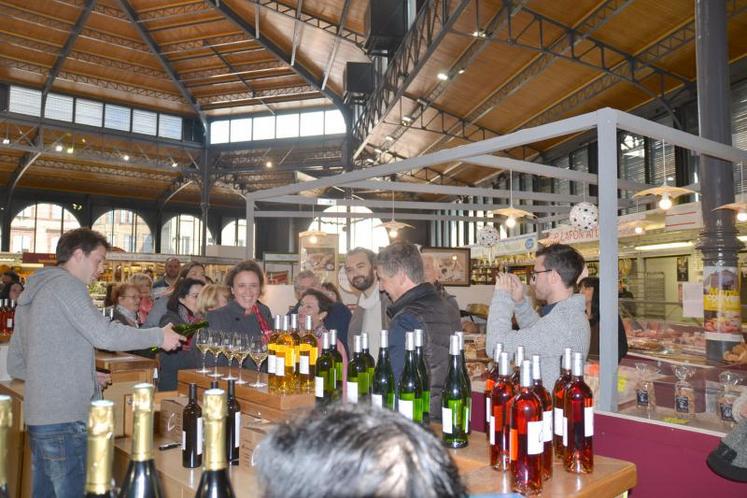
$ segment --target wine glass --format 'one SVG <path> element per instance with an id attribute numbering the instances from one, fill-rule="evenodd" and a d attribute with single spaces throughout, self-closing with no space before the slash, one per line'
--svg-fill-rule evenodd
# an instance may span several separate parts
<path id="1" fill-rule="evenodd" d="M 222 354 L 226 357 L 228 365 L 228 376 L 224 377 L 225 380 L 237 380 L 237 377 L 232 376 L 232 362 L 236 357 L 236 351 L 234 347 L 233 338 L 233 333 L 227 331 L 222 333 L 221 340 L 222 350 Z"/>
<path id="2" fill-rule="evenodd" d="M 222 349 L 222 333 L 219 331 L 210 331 L 210 350 L 214 357 L 214 372 L 209 374 L 210 377 L 219 378 L 223 376 L 218 372 L 218 359 Z"/>
<path id="3" fill-rule="evenodd" d="M 206 368 L 206 356 L 210 349 L 210 333 L 208 329 L 204 328 L 198 331 L 195 337 L 195 345 L 200 352 L 202 356 L 202 368 L 196 372 L 200 373 L 205 374 L 210 371 Z"/>
<path id="4" fill-rule="evenodd" d="M 252 337 L 249 341 L 248 347 L 249 355 L 255 363 L 257 370 L 257 379 L 255 383 L 248 384 L 249 386 L 257 388 L 266 386 L 265 383 L 260 382 L 261 365 L 266 359 L 268 355 L 268 351 L 266 342 L 263 337 Z"/>
<path id="5" fill-rule="evenodd" d="M 233 346 L 235 353 L 235 357 L 238 361 L 239 374 L 239 378 L 236 382 L 236 384 L 246 384 L 247 381 L 243 380 L 242 376 L 243 368 L 243 364 L 249 353 L 249 341 L 246 335 L 236 332 L 233 336 Z"/>

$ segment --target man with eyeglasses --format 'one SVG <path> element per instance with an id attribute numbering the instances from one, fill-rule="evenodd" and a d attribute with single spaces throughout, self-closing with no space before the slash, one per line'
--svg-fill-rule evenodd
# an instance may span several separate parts
<path id="1" fill-rule="evenodd" d="M 574 352 L 582 352 L 585 358 L 589 352 L 590 334 L 589 322 L 585 315 L 585 300 L 583 296 L 575 293 L 575 284 L 585 271 L 585 259 L 572 247 L 562 244 L 553 244 L 538 250 L 529 279 L 536 299 L 544 303 L 537 312 L 533 309 L 525 295 L 525 288 L 516 275 L 504 273 L 497 275 L 494 293 L 490 307 L 487 324 L 487 347 L 489 352 L 493 351 L 496 343 L 503 343 L 504 350 L 512 354 L 520 344 L 525 347 L 525 358 L 535 354 L 541 357 L 543 385 L 552 387 L 560 373 L 560 363 L 564 348 L 570 347 Z M 511 315 L 515 315 L 520 330 L 512 330 Z"/>

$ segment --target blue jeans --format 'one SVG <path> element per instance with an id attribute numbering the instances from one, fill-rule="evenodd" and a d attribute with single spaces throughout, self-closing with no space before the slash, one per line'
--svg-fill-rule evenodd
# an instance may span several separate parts
<path id="1" fill-rule="evenodd" d="M 32 486 L 34 498 L 80 498 L 84 492 L 86 465 L 87 430 L 85 422 L 72 422 L 56 424 L 28 426 L 28 431 L 32 453 Z"/>

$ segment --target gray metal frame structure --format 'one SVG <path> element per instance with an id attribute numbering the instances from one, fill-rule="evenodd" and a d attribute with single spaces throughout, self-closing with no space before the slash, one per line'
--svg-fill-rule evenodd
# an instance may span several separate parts
<path id="1" fill-rule="evenodd" d="M 538 175 L 546 175 L 557 168 L 544 165 L 511 160 L 491 155 L 507 149 L 580 132 L 596 130 L 598 141 L 598 175 L 583 174 L 585 179 L 594 180 L 598 187 L 599 220 L 600 316 L 600 394 L 596 404 L 602 411 L 615 411 L 617 406 L 617 299 L 618 253 L 617 212 L 620 201 L 617 190 L 640 190 L 643 186 L 621 181 L 617 178 L 618 156 L 617 133 L 621 130 L 656 139 L 689 150 L 698 155 L 735 163 L 747 162 L 747 151 L 713 141 L 672 128 L 612 108 L 604 108 L 597 111 L 542 125 L 517 131 L 506 135 L 405 160 L 305 182 L 252 192 L 246 195 L 247 240 L 246 257 L 253 257 L 254 238 L 253 229 L 256 217 L 301 216 L 298 212 L 256 211 L 256 201 L 300 204 L 297 193 L 330 187 L 361 188 L 376 187 L 383 190 L 414 188 L 403 182 L 374 180 L 451 161 L 500 161 L 500 167 L 505 169 L 520 168 Z M 508 191 L 432 185 L 416 185 L 425 192 L 488 196 L 504 198 L 508 197 Z M 568 209 L 568 202 L 582 200 L 576 196 L 559 197 L 553 194 L 515 192 L 514 197 L 530 195 L 534 198 L 546 201 L 549 212 L 562 213 Z M 459 209 L 461 205 L 451 202 L 419 204 L 418 208 L 440 211 Z M 418 215 L 418 219 L 457 219 L 480 220 L 475 218 L 443 216 L 439 214 Z M 563 170 L 551 176 L 579 180 L 578 172 Z M 364 217 L 354 213 L 337 213 L 333 217 Z M 360 201 L 348 200 L 347 206 Z M 407 219 L 407 214 L 397 217 Z"/>

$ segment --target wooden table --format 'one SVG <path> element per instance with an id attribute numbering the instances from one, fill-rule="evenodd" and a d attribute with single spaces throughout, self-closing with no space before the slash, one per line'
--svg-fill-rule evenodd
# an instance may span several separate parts
<path id="1" fill-rule="evenodd" d="M 22 498 L 31 496 L 31 455 L 29 443 L 25 428 L 23 411 L 24 389 L 24 382 L 19 380 L 0 381 L 0 394 L 11 396 L 13 418 L 11 427 L 8 432 L 8 452 L 7 471 L 9 498 Z"/>

